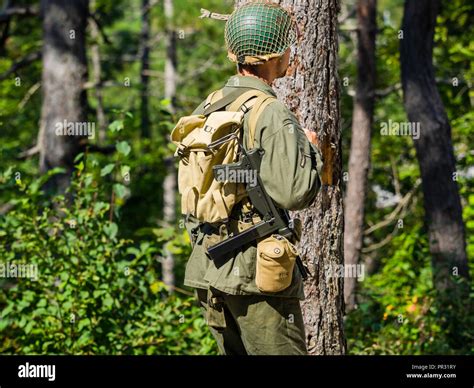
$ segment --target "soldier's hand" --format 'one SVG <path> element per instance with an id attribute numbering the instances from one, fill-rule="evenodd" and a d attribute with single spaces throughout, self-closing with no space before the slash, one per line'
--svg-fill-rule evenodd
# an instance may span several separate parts
<path id="1" fill-rule="evenodd" d="M 309 141 L 316 146 L 319 147 L 319 143 L 318 138 L 316 132 L 309 130 L 305 128 L 303 128 L 304 131 Z"/>

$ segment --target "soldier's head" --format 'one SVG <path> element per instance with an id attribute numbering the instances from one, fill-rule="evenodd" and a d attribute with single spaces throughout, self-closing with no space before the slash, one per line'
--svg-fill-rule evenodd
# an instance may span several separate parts
<path id="1" fill-rule="evenodd" d="M 239 74 L 252 74 L 264 79 L 270 83 L 277 78 L 285 76 L 290 62 L 291 46 L 297 41 L 297 32 L 296 25 L 289 12 L 277 4 L 264 0 L 256 0 L 247 3 L 235 10 L 230 16 L 226 24 L 225 37 L 229 59 L 237 63 Z"/>

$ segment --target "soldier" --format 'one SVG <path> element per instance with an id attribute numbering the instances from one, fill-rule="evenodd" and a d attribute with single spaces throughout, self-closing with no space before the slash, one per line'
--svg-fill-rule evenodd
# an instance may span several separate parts
<path id="1" fill-rule="evenodd" d="M 230 78 L 219 94 L 223 98 L 238 90 L 243 93 L 254 89 L 273 97 L 256 122 L 254 138 L 244 143 L 244 148 L 256 147 L 264 150 L 260 171 L 261 180 L 267 193 L 281 209 L 299 210 L 309 206 L 315 198 L 320 185 L 319 172 L 322 164 L 314 132 L 303 130 L 294 115 L 278 100 L 271 86 L 275 79 L 285 76 L 289 67 L 291 46 L 296 43 L 297 33 L 296 26 L 290 14 L 278 5 L 262 1 L 248 3 L 235 10 L 226 22 L 225 37 L 229 58 L 237 64 L 238 74 Z M 206 252 L 206 241 L 217 234 L 215 227 L 188 215 L 186 222 L 186 227 L 193 243 L 193 250 L 186 267 L 185 285 L 194 287 L 207 322 L 222 354 L 255 355 L 300 355 L 307 354 L 300 300 L 304 299 L 302 276 L 296 267 L 292 267 L 289 285 L 279 292 L 264 292 L 256 284 L 257 242 L 244 246 L 222 265 L 212 262 Z M 255 215 L 250 204 L 243 201 L 233 209 L 228 235 L 240 232 L 239 225 L 253 224 Z M 244 139 L 249 137 L 249 111 L 244 116 Z M 203 102 L 192 114 L 199 115 L 204 113 L 206 102 Z"/>

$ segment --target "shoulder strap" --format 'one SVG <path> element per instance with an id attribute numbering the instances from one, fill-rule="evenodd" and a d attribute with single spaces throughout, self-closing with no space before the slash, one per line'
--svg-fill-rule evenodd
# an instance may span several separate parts
<path id="1" fill-rule="evenodd" d="M 256 99 L 254 103 L 249 119 L 248 128 L 249 128 L 248 141 L 247 145 L 249 150 L 254 147 L 257 122 L 264 110 L 268 105 L 276 100 L 276 98 L 270 95 L 264 94 Z"/>
<path id="2" fill-rule="evenodd" d="M 222 89 L 212 92 L 207 98 L 205 104 L 203 108 L 206 109 L 212 104 L 222 98 L 223 94 L 223 90 Z"/>
<path id="3" fill-rule="evenodd" d="M 251 109 L 251 113 L 249 119 L 248 125 L 249 131 L 248 136 L 248 140 L 247 144 L 249 149 L 254 148 L 255 135 L 257 122 L 266 107 L 272 102 L 276 99 L 276 98 L 261 91 L 253 89 L 244 93 L 231 104 L 228 109 L 230 111 L 235 111 L 239 110 L 243 107 L 246 107 L 245 113 Z"/>
<path id="4" fill-rule="evenodd" d="M 226 96 L 216 101 L 211 103 L 211 105 L 207 106 L 204 110 L 202 114 L 206 116 L 225 107 L 235 101 L 242 93 L 246 91 L 246 89 L 237 89 L 237 90 L 230 93 Z"/>
<path id="5" fill-rule="evenodd" d="M 250 110 L 250 106 L 245 104 L 248 102 L 253 99 L 257 97 L 263 96 L 267 95 L 263 92 L 255 89 L 252 89 L 246 92 L 245 92 L 240 96 L 232 103 L 229 106 L 227 110 L 230 111 L 237 111 L 241 109 L 244 105 L 248 109 L 245 111 Z"/>
<path id="6" fill-rule="evenodd" d="M 266 107 L 277 98 L 255 89 L 247 90 L 243 92 L 239 89 L 233 92 L 229 93 L 226 97 L 222 97 L 223 93 L 222 88 L 210 94 L 206 100 L 203 115 L 207 116 L 212 113 L 229 105 L 228 111 L 238 111 L 245 105 L 246 110 L 245 113 L 251 109 L 248 125 L 249 131 L 247 144 L 249 149 L 254 147 L 256 127 L 258 120 Z"/>

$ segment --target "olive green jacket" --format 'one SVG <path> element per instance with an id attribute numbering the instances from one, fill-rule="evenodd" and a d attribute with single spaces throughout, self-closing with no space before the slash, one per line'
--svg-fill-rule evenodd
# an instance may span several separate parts
<path id="1" fill-rule="evenodd" d="M 290 210 L 299 210 L 307 207 L 313 202 L 320 186 L 319 173 L 322 165 L 320 153 L 309 141 L 294 115 L 280 101 L 274 100 L 263 112 L 257 122 L 254 147 L 262 147 L 265 152 L 262 158 L 260 175 L 265 189 L 279 207 Z M 223 292 L 235 295 L 262 294 L 255 285 L 256 257 L 256 243 L 246 246 L 233 257 L 218 268 L 206 254 L 206 249 L 203 245 L 203 239 L 206 234 L 219 234 L 205 225 L 199 226 L 198 220 L 191 216 L 184 222 L 193 244 L 193 250 L 186 267 L 185 278 L 185 285 L 193 287 L 206 289 L 210 286 Z M 240 76 L 232 76 L 223 89 L 224 96 L 241 87 L 243 92 L 251 88 L 259 90 L 276 97 L 275 93 L 271 87 L 256 77 Z M 301 275 L 295 265 L 292 283 L 287 289 L 273 295 L 279 296 L 304 298 Z M 244 120 L 244 140 L 248 135 L 248 111 Z M 203 114 L 204 101 L 193 113 L 193 114 Z"/>

